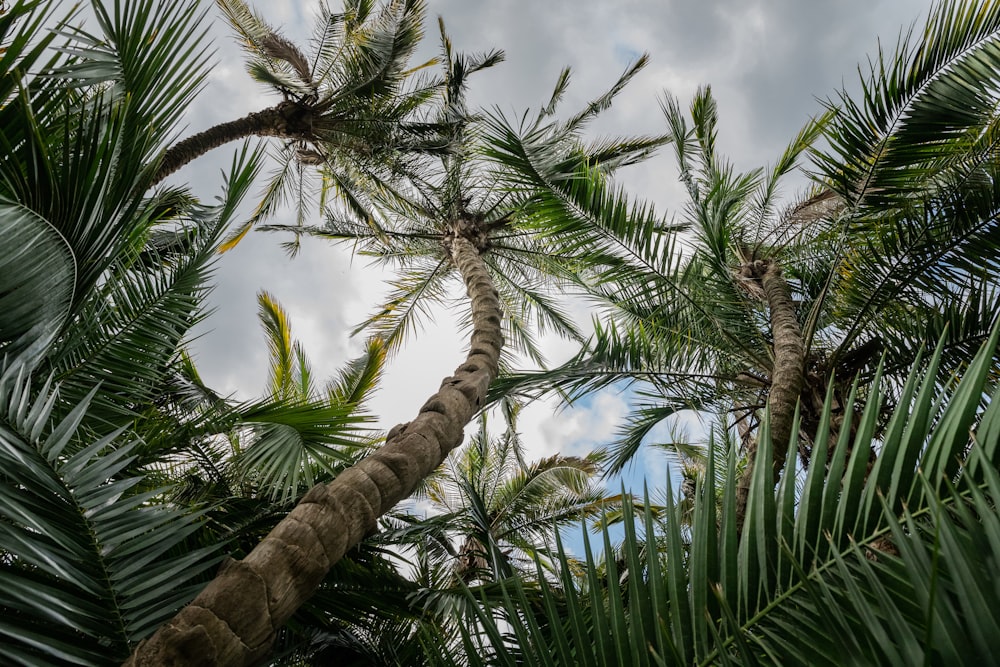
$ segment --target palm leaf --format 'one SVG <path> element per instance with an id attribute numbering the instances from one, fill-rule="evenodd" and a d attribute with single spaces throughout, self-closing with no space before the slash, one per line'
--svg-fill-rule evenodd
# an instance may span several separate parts
<path id="1" fill-rule="evenodd" d="M 814 462 L 800 490 L 790 467 L 775 492 L 769 466 L 756 467 L 742 539 L 731 522 L 735 510 L 734 481 L 728 481 L 720 510 L 713 474 L 707 474 L 697 493 L 692 524 L 684 531 L 678 509 L 669 510 L 662 534 L 664 551 L 641 551 L 637 530 L 625 525 L 624 562 L 604 561 L 607 577 L 602 580 L 588 540 L 585 544 L 587 576 L 559 594 L 543 589 L 547 601 L 536 623 L 537 608 L 514 588 L 501 616 L 519 639 L 520 664 L 573 664 L 591 650 L 600 664 L 759 664 L 841 664 L 845 656 L 889 662 L 940 661 L 975 662 L 996 651 L 997 591 L 982 585 L 974 575 L 995 555 L 998 520 L 994 496 L 1000 489 L 995 460 L 998 404 L 992 401 L 981 416 L 977 435 L 968 436 L 987 383 L 999 328 L 984 345 L 955 389 L 942 389 L 935 380 L 940 348 L 925 371 L 911 376 L 881 446 L 877 467 L 866 477 L 864 448 L 842 435 L 828 470 Z M 872 438 L 883 398 L 871 396 L 857 438 Z M 566 623 L 569 617 L 585 624 L 589 632 L 552 641 L 551 629 Z M 639 512 L 647 540 L 659 530 L 646 502 Z M 478 615 L 487 636 L 499 637 L 493 610 Z M 489 651 L 510 660 L 512 646 L 494 639 Z M 624 572 L 643 585 L 619 584 Z M 765 427 L 762 446 L 770 447 Z"/>
<path id="2" fill-rule="evenodd" d="M 165 489 L 138 493 L 143 479 L 126 474 L 138 442 L 122 439 L 120 430 L 92 440 L 79 429 L 95 392 L 91 392 L 61 421 L 51 422 L 55 396 L 46 385 L 34 399 L 25 373 L 12 366 L 0 378 L 0 401 L 4 407 L 0 435 L 0 493 L 3 497 L 0 543 L 2 547 L 0 599 L 4 620 L 0 625 L 0 655 L 13 663 L 41 665 L 67 663 L 101 665 L 127 657 L 132 644 L 150 633 L 198 591 L 208 570 L 218 563 L 217 547 L 199 547 L 192 537 L 199 528 L 199 512 L 182 511 L 161 501 Z"/>
<path id="3" fill-rule="evenodd" d="M 364 354 L 350 361 L 327 386 L 327 392 L 333 402 L 346 405 L 362 406 L 374 392 L 382 376 L 387 352 L 385 343 L 380 338 L 372 338 L 367 341 Z"/>
<path id="4" fill-rule="evenodd" d="M 74 297 L 77 270 L 75 258 L 65 240 L 53 226 L 33 212 L 13 204 L 0 205 L 0 234 L 6 241 L 0 254 L 0 326 L 0 348 L 5 356 L 30 364 L 37 361 L 63 328 L 69 316 Z"/>
<path id="5" fill-rule="evenodd" d="M 162 263 L 152 270 L 137 262 L 137 257 L 130 252 L 121 252 L 109 267 L 101 286 L 78 300 L 75 316 L 64 325 L 63 335 L 48 355 L 49 362 L 61 381 L 66 396 L 78 402 L 95 382 L 102 382 L 106 388 L 95 400 L 93 411 L 116 423 L 127 421 L 144 402 L 148 403 L 191 326 L 199 319 L 201 305 L 207 293 L 206 285 L 219 236 L 234 214 L 238 203 L 245 194 L 258 168 L 258 156 L 245 150 L 234 159 L 225 194 L 220 204 L 213 207 L 196 206 L 187 212 L 189 226 L 182 228 L 194 238 L 191 252 Z M 65 335 L 71 325 L 74 335 Z"/>

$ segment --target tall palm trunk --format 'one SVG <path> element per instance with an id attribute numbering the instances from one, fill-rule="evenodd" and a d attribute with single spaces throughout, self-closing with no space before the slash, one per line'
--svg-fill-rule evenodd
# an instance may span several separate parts
<path id="1" fill-rule="evenodd" d="M 307 107 L 292 101 L 287 101 L 257 112 L 252 112 L 242 118 L 219 124 L 185 139 L 170 147 L 164 154 L 159 167 L 153 178 L 151 185 L 156 185 L 177 170 L 211 150 L 236 140 L 248 138 L 252 136 L 269 136 L 293 139 L 304 139 L 310 135 L 312 111 Z"/>
<path id="2" fill-rule="evenodd" d="M 502 343 L 501 314 L 497 293 L 477 247 L 464 237 L 451 240 L 451 256 L 465 282 L 471 301 L 473 328 L 470 350 L 466 360 L 424 405 L 414 421 L 392 428 L 384 446 L 336 477 L 331 483 L 313 487 L 283 521 L 242 561 L 229 561 L 201 593 L 149 639 L 140 644 L 125 664 L 132 666 L 201 665 L 252 665 L 268 654 L 276 632 L 319 585 L 331 567 L 375 525 L 377 518 L 410 494 L 419 482 L 433 471 L 462 440 L 463 428 L 484 404 L 489 385 L 497 374 Z"/>
<path id="3" fill-rule="evenodd" d="M 767 405 L 770 416 L 769 426 L 772 445 L 772 463 L 776 481 L 786 460 L 788 446 L 792 436 L 795 409 L 803 387 L 805 347 L 788 283 L 782 276 L 780 268 L 774 261 L 766 262 L 755 262 L 750 270 L 755 278 L 759 279 L 768 306 L 772 333 L 774 360 Z M 737 485 L 737 525 L 742 526 L 755 464 L 757 445 L 755 441 L 749 446 L 747 466 Z"/>

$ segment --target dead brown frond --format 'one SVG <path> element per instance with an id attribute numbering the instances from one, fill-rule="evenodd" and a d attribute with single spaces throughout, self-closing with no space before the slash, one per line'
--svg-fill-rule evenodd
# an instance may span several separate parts
<path id="1" fill-rule="evenodd" d="M 291 65 L 303 83 L 313 86 L 311 68 L 306 57 L 296 45 L 276 33 L 270 33 L 263 41 L 261 46 L 265 54 L 269 57 L 285 61 Z"/>

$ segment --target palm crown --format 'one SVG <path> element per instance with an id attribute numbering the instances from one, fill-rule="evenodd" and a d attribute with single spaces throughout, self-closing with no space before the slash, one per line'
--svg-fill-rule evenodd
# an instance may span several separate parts
<path id="1" fill-rule="evenodd" d="M 589 252 L 580 274 L 589 293 L 608 308 L 608 321 L 596 323 L 591 347 L 557 370 L 525 375 L 499 387 L 557 387 L 574 394 L 620 382 L 640 382 L 638 410 L 614 446 L 611 470 L 624 466 L 657 423 L 684 408 L 724 411 L 750 444 L 766 407 L 774 413 L 780 401 L 786 430 L 797 400 L 802 414 L 799 433 L 771 428 L 772 435 L 799 448 L 806 461 L 818 435 L 819 415 L 828 389 L 842 411 L 854 376 L 871 381 L 880 358 L 897 387 L 918 357 L 945 335 L 943 371 L 952 372 L 987 335 L 1000 309 L 995 274 L 997 196 L 994 187 L 994 111 L 987 96 L 961 84 L 997 58 L 989 40 L 1000 17 L 995 6 L 942 5 L 931 18 L 920 49 L 904 38 L 893 55 L 882 56 L 864 81 L 860 104 L 844 93 L 828 113 L 802 130 L 771 169 L 737 174 L 716 151 L 716 108 L 708 89 L 701 90 L 691 104 L 691 127 L 676 100 L 668 96 L 663 106 L 682 181 L 688 193 L 682 229 L 666 230 L 643 215 L 624 216 L 619 225 L 608 215 L 583 215 L 586 189 L 602 186 L 595 171 L 592 186 L 559 178 L 546 164 L 544 146 L 528 134 L 513 136 L 505 152 L 527 182 L 551 202 L 553 252 L 584 246 Z M 777 185 L 821 134 L 831 138 L 831 148 L 813 153 L 821 173 L 811 194 L 782 212 L 776 208 Z M 791 372 L 777 380 L 783 331 L 796 342 Z M 855 430 L 858 415 L 840 413 L 829 428 Z M 768 286 L 768 274 L 783 292 L 780 308 Z M 784 442 L 775 446 L 779 468 Z"/>
<path id="2" fill-rule="evenodd" d="M 385 339 L 390 349 L 396 349 L 435 302 L 447 301 L 454 268 L 446 258 L 450 241 L 458 235 L 470 239 L 484 259 L 498 291 L 504 315 L 504 334 L 508 344 L 507 361 L 512 352 L 523 353 L 537 362 L 543 360 L 533 333 L 550 331 L 579 340 L 575 324 L 549 294 L 549 286 L 562 279 L 564 256 L 537 244 L 538 202 L 512 191 L 510 173 L 489 148 L 500 121 L 469 113 L 465 100 L 468 75 L 502 61 L 503 55 L 499 50 L 469 56 L 454 52 L 442 25 L 442 60 L 445 66 L 441 105 L 436 121 L 444 130 L 441 154 L 425 156 L 404 187 L 381 188 L 341 213 L 330 211 L 325 227 L 300 230 L 322 237 L 353 243 L 360 253 L 372 256 L 377 263 L 397 266 L 401 272 L 382 307 L 356 330 L 366 330 Z M 569 71 L 563 71 L 551 100 L 538 115 L 535 128 L 559 145 L 559 159 L 568 164 L 597 158 L 607 170 L 636 159 L 661 141 L 657 138 L 607 141 L 585 146 L 578 134 L 586 122 L 610 105 L 612 99 L 645 63 L 644 58 L 630 68 L 610 90 L 563 124 L 551 119 L 569 80 Z M 288 225 L 269 225 L 268 230 L 290 230 Z"/>
<path id="3" fill-rule="evenodd" d="M 284 142 L 274 153 L 279 163 L 253 216 L 231 233 L 222 249 L 232 248 L 256 223 L 290 202 L 296 204 L 298 223 L 303 225 L 318 197 L 323 202 L 331 190 L 345 201 L 353 201 L 357 193 L 405 168 L 405 152 L 435 149 L 436 126 L 420 121 L 419 110 L 440 83 L 427 78 L 415 81 L 408 62 L 421 37 L 425 6 L 421 0 L 393 0 L 384 4 L 363 0 L 346 0 L 341 11 L 333 12 L 325 3 L 320 6 L 308 54 L 269 25 L 242 0 L 216 0 L 247 55 L 247 69 L 252 77 L 283 98 L 277 105 L 213 127 L 174 144 L 164 153 L 155 177 L 156 182 L 211 149 L 237 139 L 255 136 L 283 138 Z"/>
<path id="4" fill-rule="evenodd" d="M 402 532 L 407 541 L 427 552 L 426 557 L 446 573 L 438 578 L 444 582 L 457 580 L 467 582 L 500 580 L 517 572 L 530 578 L 535 576 L 535 563 L 546 561 L 555 552 L 554 529 L 599 513 L 603 506 L 603 493 L 592 483 L 599 469 L 599 458 L 556 455 L 531 462 L 524 460 L 523 445 L 516 430 L 517 406 L 507 405 L 504 412 L 508 421 L 506 430 L 499 434 L 491 433 L 485 414 L 480 417 L 478 430 L 466 445 L 452 453 L 442 468 L 429 478 L 415 497 L 428 509 L 427 519 L 417 521 L 412 517 L 403 517 L 412 527 Z"/>

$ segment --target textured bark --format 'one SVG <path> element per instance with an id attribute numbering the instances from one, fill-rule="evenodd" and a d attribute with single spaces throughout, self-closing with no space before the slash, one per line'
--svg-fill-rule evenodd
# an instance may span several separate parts
<path id="1" fill-rule="evenodd" d="M 829 466 L 843 431 L 848 430 L 848 441 L 845 460 L 850 462 L 856 444 L 855 440 L 861 421 L 861 413 L 852 406 L 848 406 L 845 396 L 849 394 L 849 388 L 837 382 L 833 390 L 827 435 L 827 441 L 825 462 Z M 803 435 L 811 441 L 811 446 L 815 447 L 821 436 L 819 429 L 825 408 L 828 381 L 825 374 L 807 372 L 800 402 L 801 423 Z M 867 468 L 870 473 L 875 461 L 875 451 L 868 442 L 862 445 L 866 449 L 868 461 Z M 803 465 L 808 465 L 811 452 L 802 451 Z"/>
<path id="2" fill-rule="evenodd" d="M 414 421 L 392 428 L 384 446 L 326 484 L 315 486 L 243 561 L 229 561 L 199 595 L 151 637 L 140 644 L 125 664 L 133 667 L 197 665 L 252 665 L 268 654 L 276 632 L 314 591 L 332 566 L 375 525 L 377 518 L 408 496 L 422 479 L 434 471 L 462 440 L 464 427 L 484 404 L 489 385 L 497 375 L 502 339 L 499 301 L 491 279 L 475 246 L 461 237 L 450 241 L 451 257 L 466 283 L 473 313 L 472 345 L 465 362 L 441 384 L 440 389 L 423 405 Z"/>
<path id="3" fill-rule="evenodd" d="M 803 387 L 805 348 L 789 286 L 782 276 L 780 267 L 774 262 L 758 262 L 750 269 L 759 280 L 768 305 L 772 332 L 774 363 L 767 403 L 770 415 L 770 429 L 773 457 L 774 481 L 778 479 L 786 458 L 788 446 L 792 436 L 795 409 Z M 737 485 L 737 525 L 742 526 L 749 494 L 750 485 L 756 461 L 756 441 L 749 448 L 747 466 Z"/>
<path id="4" fill-rule="evenodd" d="M 251 113 L 242 118 L 217 125 L 180 141 L 165 152 L 159 168 L 153 178 L 152 185 L 155 185 L 182 167 L 211 150 L 233 141 L 254 136 L 268 136 L 301 139 L 307 138 L 311 129 L 311 113 L 309 109 L 287 100 L 274 107 Z"/>

